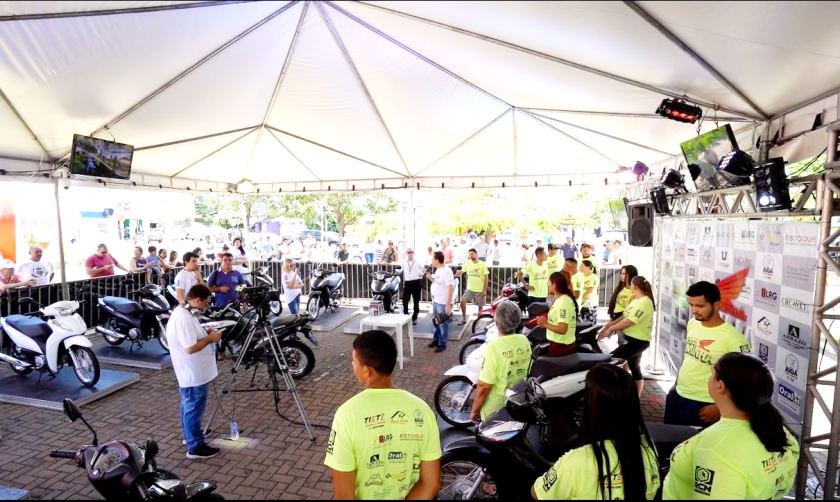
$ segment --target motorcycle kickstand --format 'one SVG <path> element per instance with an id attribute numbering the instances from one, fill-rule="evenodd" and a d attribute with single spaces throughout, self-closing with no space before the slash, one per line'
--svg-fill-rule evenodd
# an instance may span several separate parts
<path id="1" fill-rule="evenodd" d="M 252 378 L 249 384 L 249 388 L 253 388 L 256 386 L 255 383 L 256 374 L 257 374 L 258 365 L 255 365 L 254 368 L 254 374 L 253 372 Z"/>

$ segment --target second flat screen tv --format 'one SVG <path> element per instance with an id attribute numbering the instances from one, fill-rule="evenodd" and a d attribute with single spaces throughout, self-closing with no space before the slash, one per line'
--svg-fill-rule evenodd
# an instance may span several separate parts
<path id="1" fill-rule="evenodd" d="M 625 198 L 609 201 L 610 210 L 613 216 L 614 228 L 625 232 L 629 232 L 629 219 L 627 199 Z"/>
<path id="2" fill-rule="evenodd" d="M 719 173 L 718 167 L 722 158 L 732 151 L 738 149 L 734 134 L 729 124 L 723 126 L 703 134 L 680 144 L 681 149 L 688 164 L 689 171 L 696 186 L 700 191 L 728 186 L 731 182 Z"/>
<path id="3" fill-rule="evenodd" d="M 134 148 L 133 146 L 80 135 L 74 135 L 70 168 L 70 174 L 128 180 L 130 176 Z"/>

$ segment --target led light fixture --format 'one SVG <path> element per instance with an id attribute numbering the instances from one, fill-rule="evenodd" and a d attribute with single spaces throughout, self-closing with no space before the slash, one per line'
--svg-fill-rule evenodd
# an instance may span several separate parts
<path id="1" fill-rule="evenodd" d="M 668 203 L 666 192 L 666 188 L 663 186 L 658 186 L 650 191 L 650 197 L 655 213 L 661 215 L 670 214 L 671 210 Z"/>
<path id="2" fill-rule="evenodd" d="M 790 210 L 792 205 L 789 192 L 789 181 L 785 172 L 784 161 L 782 158 L 774 158 L 769 160 L 765 163 L 755 167 L 754 174 L 754 185 L 758 207 L 762 211 Z"/>
<path id="3" fill-rule="evenodd" d="M 734 149 L 724 156 L 721 160 L 718 167 L 718 171 L 727 182 L 734 186 L 750 184 L 750 177 L 753 173 L 754 167 L 754 162 L 750 155 L 738 149 Z"/>
<path id="4" fill-rule="evenodd" d="M 702 118 L 702 109 L 696 106 L 688 104 L 683 100 L 665 98 L 662 102 L 655 113 L 664 117 L 681 122 L 694 124 L 698 119 Z"/>
<path id="5" fill-rule="evenodd" d="M 687 189 L 685 185 L 685 180 L 684 175 L 673 169 L 671 169 L 662 177 L 661 182 L 664 187 L 671 188 L 677 193 L 687 193 Z"/>

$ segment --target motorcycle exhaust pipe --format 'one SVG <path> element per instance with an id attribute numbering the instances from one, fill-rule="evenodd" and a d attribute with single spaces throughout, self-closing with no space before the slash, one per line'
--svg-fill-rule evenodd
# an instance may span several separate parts
<path id="1" fill-rule="evenodd" d="M 15 365 L 16 366 L 31 367 L 31 365 L 25 362 L 12 357 L 0 352 L 0 361 Z"/>
<path id="2" fill-rule="evenodd" d="M 95 332 L 100 334 L 123 339 L 125 339 L 128 337 L 126 335 L 107 329 L 101 326 L 95 326 Z"/>

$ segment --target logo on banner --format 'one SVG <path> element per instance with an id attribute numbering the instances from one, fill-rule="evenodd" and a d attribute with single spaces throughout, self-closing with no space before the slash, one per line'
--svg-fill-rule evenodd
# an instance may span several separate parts
<path id="1" fill-rule="evenodd" d="M 718 287 L 721 293 L 721 303 L 720 310 L 725 313 L 729 314 L 740 320 L 747 321 L 747 316 L 743 309 L 737 307 L 732 303 L 740 294 L 746 283 L 746 278 L 749 272 L 747 268 L 736 273 L 717 282 Z"/>
<path id="2" fill-rule="evenodd" d="M 810 313 L 811 305 L 794 298 L 786 298 L 782 298 L 782 306 L 789 309 L 804 313 Z"/>
<path id="3" fill-rule="evenodd" d="M 778 393 L 780 397 L 780 402 L 796 414 L 799 415 L 801 404 L 801 399 L 797 392 L 793 389 L 788 387 L 781 383 L 778 383 Z"/>
<path id="4" fill-rule="evenodd" d="M 712 272 L 710 271 L 705 271 L 701 276 L 701 281 L 705 281 L 710 282 L 712 281 Z"/>
<path id="5" fill-rule="evenodd" d="M 765 278 L 769 279 L 773 278 L 775 264 L 773 259 L 771 255 L 766 255 L 763 260 L 762 267 L 762 272 Z"/>
<path id="6" fill-rule="evenodd" d="M 669 326 L 670 328 L 671 324 L 671 317 L 666 314 L 664 314 L 663 317 L 663 324 Z"/>
<path id="7" fill-rule="evenodd" d="M 697 255 L 697 249 L 694 247 L 688 247 L 687 250 L 687 256 L 691 258 L 696 257 Z"/>
<path id="8" fill-rule="evenodd" d="M 739 268 L 746 269 L 750 269 L 753 265 L 753 261 L 747 257 L 741 256 L 736 256 L 734 262 L 735 266 Z"/>
<path id="9" fill-rule="evenodd" d="M 785 360 L 785 374 L 794 381 L 797 380 L 799 368 L 799 362 L 795 355 L 789 354 Z"/>
<path id="10" fill-rule="evenodd" d="M 773 333 L 773 326 L 769 319 L 765 316 L 758 320 L 756 327 L 757 331 L 758 331 L 768 337 L 772 337 Z"/>
<path id="11" fill-rule="evenodd" d="M 785 273 L 793 278 L 800 279 L 798 280 L 812 281 L 814 277 L 815 270 L 815 266 L 803 266 L 789 265 L 785 267 Z"/>
<path id="12" fill-rule="evenodd" d="M 747 240 L 750 239 L 754 239 L 756 236 L 756 232 L 751 230 L 742 230 L 741 234 L 740 235 L 741 239 Z"/>
<path id="13" fill-rule="evenodd" d="M 782 235 L 779 231 L 767 226 L 764 227 L 763 226 L 759 235 L 759 240 L 768 244 L 772 247 L 781 247 L 783 240 Z"/>
<path id="14" fill-rule="evenodd" d="M 729 251 L 730 250 L 723 249 L 720 250 L 721 260 L 726 261 L 728 257 Z"/>
<path id="15" fill-rule="evenodd" d="M 785 235 L 785 242 L 791 244 L 799 246 L 811 246 L 816 247 L 818 240 L 817 236 L 813 235 Z"/>
<path id="16" fill-rule="evenodd" d="M 684 278 L 685 270 L 685 268 L 683 264 L 676 264 L 674 267 L 674 273 L 677 278 Z"/>
<path id="17" fill-rule="evenodd" d="M 769 364 L 769 346 L 763 343 L 759 343 L 758 358 L 766 364 Z"/>
<path id="18" fill-rule="evenodd" d="M 698 235 L 698 228 L 693 225 L 689 227 L 687 241 L 690 242 L 696 242 Z"/>
<path id="19" fill-rule="evenodd" d="M 760 294 L 761 298 L 767 299 L 769 300 L 776 301 L 778 298 L 778 294 L 775 292 L 762 287 L 760 290 Z"/>
<path id="20" fill-rule="evenodd" d="M 806 348 L 809 342 L 801 338 L 801 332 L 799 327 L 794 325 L 788 325 L 787 331 L 781 335 L 784 340 L 792 346 L 796 348 L 802 349 Z"/>

